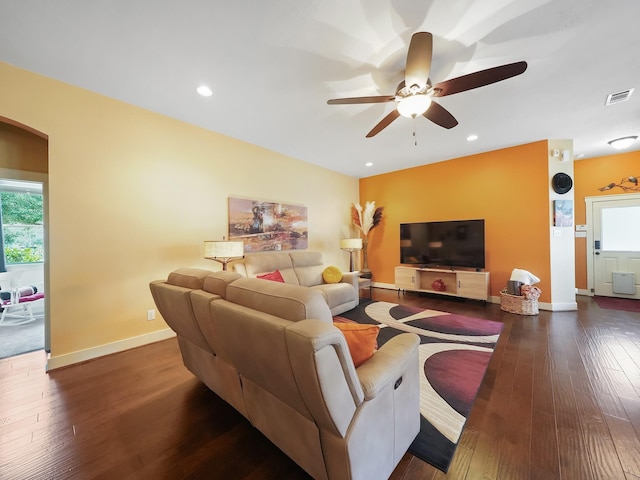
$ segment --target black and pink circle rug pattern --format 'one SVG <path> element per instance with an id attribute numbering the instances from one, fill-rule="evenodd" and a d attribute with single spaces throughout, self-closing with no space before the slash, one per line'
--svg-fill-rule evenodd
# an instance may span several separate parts
<path id="1" fill-rule="evenodd" d="M 360 323 L 375 324 L 381 327 L 377 344 L 382 345 L 391 338 L 406 331 L 420 335 L 419 357 L 420 361 L 420 397 L 421 425 L 420 432 L 408 451 L 443 471 L 447 472 L 465 424 L 485 374 L 495 346 L 503 327 L 502 323 L 439 311 L 422 309 L 386 302 L 365 302 L 353 310 L 343 313 L 340 317 Z"/>

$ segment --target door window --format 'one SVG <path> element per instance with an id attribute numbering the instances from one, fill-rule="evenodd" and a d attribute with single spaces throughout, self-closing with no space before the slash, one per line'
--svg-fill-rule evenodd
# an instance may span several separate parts
<path id="1" fill-rule="evenodd" d="M 640 206 L 622 206 L 620 207 L 606 207 L 601 209 L 601 249 L 608 251 L 640 251 Z"/>

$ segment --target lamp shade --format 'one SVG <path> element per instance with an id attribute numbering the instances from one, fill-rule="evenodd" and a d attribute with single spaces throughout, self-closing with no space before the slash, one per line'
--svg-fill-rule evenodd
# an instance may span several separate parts
<path id="1" fill-rule="evenodd" d="M 204 257 L 208 259 L 228 259 L 238 257 L 242 257 L 244 254 L 244 242 L 240 241 L 204 241 Z"/>
<path id="2" fill-rule="evenodd" d="M 358 250 L 362 249 L 363 244 L 361 238 L 346 238 L 340 240 L 340 248 L 344 250 Z"/>

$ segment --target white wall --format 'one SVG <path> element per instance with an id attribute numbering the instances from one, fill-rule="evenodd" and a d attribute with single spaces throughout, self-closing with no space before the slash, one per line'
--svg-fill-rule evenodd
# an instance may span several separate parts
<path id="1" fill-rule="evenodd" d="M 573 162 L 573 140 L 549 140 L 549 180 L 550 246 L 551 285 L 551 310 L 558 311 L 577 310 L 575 279 L 575 242 L 574 238 L 575 222 L 575 211 L 574 188 L 563 194 L 556 193 L 552 187 L 552 177 L 559 172 L 565 173 L 574 179 Z M 574 214 L 574 219 L 571 226 L 554 226 L 554 219 L 553 204 L 554 200 L 569 200 L 573 202 Z M 560 152 L 559 156 L 553 156 L 554 149 Z"/>

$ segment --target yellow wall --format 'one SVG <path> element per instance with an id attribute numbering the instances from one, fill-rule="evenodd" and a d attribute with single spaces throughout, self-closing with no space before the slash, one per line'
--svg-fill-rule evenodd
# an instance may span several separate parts
<path id="1" fill-rule="evenodd" d="M 384 220 L 371 232 L 368 253 L 369 267 L 374 275 L 374 282 L 394 284 L 394 267 L 399 264 L 399 224 L 408 222 L 485 218 L 486 269 L 491 275 L 491 295 L 499 297 L 514 268 L 522 268 L 531 271 L 541 278 L 542 301 L 550 301 L 550 287 L 548 144 L 546 140 L 529 144 L 389 173 L 360 180 L 360 198 L 362 202 L 375 201 L 377 206 L 384 206 Z"/>
<path id="2" fill-rule="evenodd" d="M 47 161 L 47 139 L 12 123 L 7 119 L 0 118 L 0 167 L 7 169 L 41 173 L 46 173 L 48 168 Z"/>
<path id="3" fill-rule="evenodd" d="M 618 183 L 624 178 L 632 176 L 640 179 L 640 151 L 631 152 L 576 161 L 574 165 L 575 184 L 575 224 L 586 224 L 586 209 L 585 198 L 589 197 L 614 194 L 618 195 L 626 193 L 620 188 L 614 188 L 610 190 L 601 191 L 598 189 L 612 183 Z M 576 287 L 583 290 L 587 288 L 586 238 L 576 238 Z M 640 193 L 636 191 L 630 193 Z"/>
<path id="4" fill-rule="evenodd" d="M 322 251 L 326 261 L 347 269 L 349 255 L 339 250 L 339 240 L 349 228 L 349 205 L 358 199 L 358 180 L 77 88 L 0 63 L 0 116 L 22 123 L 48 135 L 49 183 L 49 266 L 48 297 L 50 310 L 52 358 L 165 329 L 163 320 L 146 321 L 147 310 L 154 307 L 148 287 L 149 281 L 166 277 L 170 270 L 184 266 L 197 266 L 219 271 L 220 264 L 202 259 L 203 240 L 220 239 L 227 233 L 227 197 L 234 196 L 302 204 L 308 206 L 310 249 Z"/>

